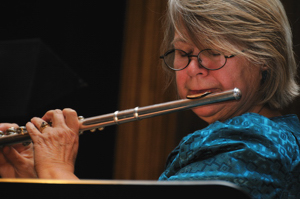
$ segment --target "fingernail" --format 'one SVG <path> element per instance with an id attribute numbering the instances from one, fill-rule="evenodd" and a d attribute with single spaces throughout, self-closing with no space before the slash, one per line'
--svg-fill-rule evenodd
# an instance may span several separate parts
<path id="1" fill-rule="evenodd" d="M 28 125 L 27 129 L 28 128 L 31 128 L 33 124 L 31 122 L 27 122 L 26 127 Z"/>

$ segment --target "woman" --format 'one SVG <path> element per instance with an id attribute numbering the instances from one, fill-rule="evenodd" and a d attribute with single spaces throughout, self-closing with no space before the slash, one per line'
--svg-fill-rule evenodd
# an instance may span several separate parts
<path id="1" fill-rule="evenodd" d="M 238 87 L 242 92 L 242 99 L 236 102 L 229 102 L 201 107 L 192 109 L 199 117 L 210 124 L 207 128 L 194 132 L 183 139 L 179 145 L 169 156 L 166 169 L 160 177 L 160 180 L 224 180 L 233 182 L 246 190 L 253 198 L 299 198 L 299 169 L 300 163 L 299 148 L 300 126 L 298 118 L 293 115 L 281 116 L 280 110 L 287 106 L 298 94 L 299 88 L 295 80 L 297 69 L 293 54 L 291 30 L 283 7 L 279 0 L 200 0 L 196 1 L 188 0 L 170 0 L 166 23 L 166 33 L 164 43 L 164 48 L 166 52 L 163 57 L 170 81 L 174 78 L 179 97 L 184 99 L 186 95 L 208 91 L 218 92 Z"/>
<path id="2" fill-rule="evenodd" d="M 279 0 L 170 0 L 165 25 L 166 31 L 164 43 L 164 53 L 162 57 L 169 77 L 169 82 L 175 84 L 180 98 L 186 98 L 186 95 L 201 93 L 206 91 L 219 92 L 237 87 L 241 90 L 243 95 L 241 100 L 233 102 L 227 102 L 200 107 L 193 110 L 199 117 L 210 124 L 207 128 L 195 132 L 185 137 L 174 151 L 169 156 L 166 169 L 161 176 L 159 180 L 224 180 L 232 182 L 242 187 L 254 198 L 274 198 L 287 196 L 291 198 L 299 196 L 299 184 L 298 180 L 300 153 L 298 141 L 300 125 L 298 118 L 293 115 L 282 116 L 279 111 L 287 106 L 298 94 L 299 88 L 295 81 L 296 71 L 296 66 L 293 54 L 290 27 L 284 10 Z M 35 118 L 26 126 L 33 140 L 35 169 L 31 169 L 28 175 L 46 178 L 67 178 L 76 179 L 73 173 L 73 166 L 78 146 L 78 125 L 76 113 L 68 109 L 61 112 L 57 110 L 48 112 L 43 118 Z M 25 161 L 31 160 L 21 156 L 15 159 L 19 161 L 12 161 L 13 154 L 19 154 L 14 150 L 4 148 L 3 153 L 6 158 L 16 170 L 22 170 L 22 165 L 33 165 Z M 44 128 L 44 122 L 52 121 L 53 126 Z M 55 154 L 61 154 L 58 159 Z"/>

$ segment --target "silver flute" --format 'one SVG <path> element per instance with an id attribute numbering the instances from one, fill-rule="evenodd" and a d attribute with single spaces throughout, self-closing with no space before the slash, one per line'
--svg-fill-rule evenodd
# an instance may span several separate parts
<path id="1" fill-rule="evenodd" d="M 241 92 L 238 88 L 234 88 L 234 89 L 222 92 L 214 93 L 208 92 L 200 94 L 194 95 L 188 95 L 186 99 L 177 100 L 143 107 L 134 107 L 136 108 L 120 111 L 116 111 L 113 113 L 87 118 L 79 117 L 80 130 L 80 134 L 85 131 L 89 130 L 93 131 L 97 129 L 102 130 L 104 127 L 119 124 L 140 120 L 165 114 L 189 109 L 196 107 L 232 100 L 239 100 L 242 96 Z M 17 128 L 9 128 L 4 132 L 0 132 L 0 146 L 9 145 L 19 143 L 25 144 L 31 142 L 31 139 L 25 127 L 22 126 Z"/>

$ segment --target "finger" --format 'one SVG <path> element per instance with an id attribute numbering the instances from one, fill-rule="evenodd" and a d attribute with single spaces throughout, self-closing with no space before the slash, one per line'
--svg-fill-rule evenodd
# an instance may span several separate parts
<path id="1" fill-rule="evenodd" d="M 77 112 L 73 110 L 68 108 L 63 110 L 63 114 L 65 118 L 66 125 L 75 132 L 78 132 L 79 128 L 79 122 Z"/>
<path id="2" fill-rule="evenodd" d="M 0 123 L 0 131 L 6 131 L 7 129 L 12 127 L 16 128 L 20 127 L 16 124 L 12 123 Z"/>
<path id="3" fill-rule="evenodd" d="M 10 146 L 5 146 L 3 149 L 3 154 L 6 160 L 12 164 L 13 166 L 17 166 L 22 164 L 25 160 L 23 156 L 18 153 L 20 152 L 17 152 L 17 150 Z"/>
<path id="4" fill-rule="evenodd" d="M 54 110 L 52 110 L 47 112 L 42 118 L 44 120 L 49 122 L 50 121 L 52 122 L 52 126 L 54 127 L 57 126 L 61 126 L 65 125 L 64 116 L 62 111 L 58 109 Z"/>
<path id="5" fill-rule="evenodd" d="M 35 117 L 31 119 L 31 121 L 40 132 L 41 132 L 47 128 L 51 126 L 46 122 L 40 118 Z"/>
<path id="6" fill-rule="evenodd" d="M 39 139 L 41 135 L 41 133 L 36 127 L 33 123 L 29 122 L 26 124 L 26 128 L 34 144 L 35 143 L 36 143 Z"/>
<path id="7" fill-rule="evenodd" d="M 17 151 L 20 153 L 27 150 L 33 146 L 29 144 L 27 145 L 22 144 L 24 143 L 18 143 L 20 144 L 15 144 L 10 146 L 12 147 Z"/>
<path id="8" fill-rule="evenodd" d="M 6 161 L 5 157 L 3 153 L 3 150 L 5 147 L 2 148 L 1 146 L 0 151 L 0 171 L 1 169 L 1 165 L 5 164 L 7 160 Z"/>

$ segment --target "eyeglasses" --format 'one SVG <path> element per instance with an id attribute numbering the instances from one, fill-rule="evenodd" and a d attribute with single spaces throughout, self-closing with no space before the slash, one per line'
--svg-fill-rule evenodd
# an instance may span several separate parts
<path id="1" fill-rule="evenodd" d="M 178 49 L 173 49 L 168 51 L 162 56 L 159 57 L 164 60 L 165 64 L 171 69 L 177 71 L 183 70 L 184 69 L 189 65 L 191 61 L 191 57 L 196 57 L 200 65 L 205 68 L 209 70 L 218 70 L 225 66 L 227 59 L 236 56 L 236 54 L 228 56 L 226 56 L 221 52 L 217 50 L 211 49 L 205 49 L 201 51 L 200 51 L 198 55 L 193 55 L 189 54 L 182 50 Z"/>

